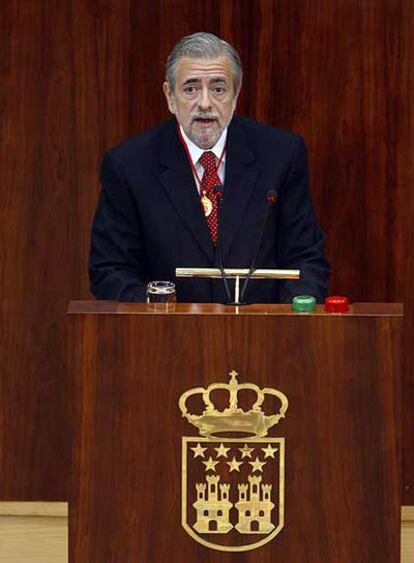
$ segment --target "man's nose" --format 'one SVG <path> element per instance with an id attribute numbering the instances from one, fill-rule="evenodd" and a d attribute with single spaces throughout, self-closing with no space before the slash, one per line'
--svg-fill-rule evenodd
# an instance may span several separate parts
<path id="1" fill-rule="evenodd" d="M 201 89 L 200 94 L 199 101 L 198 101 L 200 109 L 205 110 L 211 109 L 210 89 L 207 87 Z"/>

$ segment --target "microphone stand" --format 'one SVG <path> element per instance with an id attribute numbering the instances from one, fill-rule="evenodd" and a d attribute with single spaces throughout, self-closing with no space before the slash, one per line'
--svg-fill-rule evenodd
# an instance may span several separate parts
<path id="1" fill-rule="evenodd" d="M 276 203 L 277 199 L 277 192 L 274 190 L 269 190 L 266 195 L 267 204 L 262 224 L 260 233 L 253 257 L 251 265 L 248 273 L 244 281 L 240 295 L 240 304 L 247 304 L 243 300 L 246 291 L 251 277 L 256 268 L 256 263 L 262 241 L 267 224 L 269 219 L 270 211 L 271 207 Z"/>
<path id="2" fill-rule="evenodd" d="M 219 232 L 216 250 L 217 254 L 219 268 L 225 291 L 227 299 L 227 304 L 232 304 L 232 299 L 228 281 L 224 268 L 223 262 L 222 247 L 221 240 L 222 242 L 222 216 L 223 194 L 223 186 L 219 184 L 214 187 L 215 192 L 217 200 L 218 220 L 218 232 Z"/>

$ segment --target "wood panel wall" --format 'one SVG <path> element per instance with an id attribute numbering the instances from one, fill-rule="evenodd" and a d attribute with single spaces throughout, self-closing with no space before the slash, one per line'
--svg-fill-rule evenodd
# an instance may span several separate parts
<path id="1" fill-rule="evenodd" d="M 414 126 L 413 122 L 414 4 L 411 0 L 176 0 L 10 0 L 1 4 L 0 108 L 1 242 L 0 273 L 1 294 L 0 463 L 0 498 L 7 500 L 61 500 L 66 498 L 70 432 L 66 398 L 68 386 L 65 359 L 65 312 L 68 299 L 90 297 L 86 272 L 90 222 L 98 192 L 97 169 L 104 149 L 168 117 L 161 90 L 164 61 L 173 43 L 183 35 L 203 29 L 222 35 L 237 47 L 245 64 L 244 87 L 239 106 L 240 113 L 300 132 L 308 142 L 315 204 L 328 238 L 328 254 L 334 268 L 331 289 L 360 301 L 405 301 L 407 317 L 405 336 L 405 502 L 414 504 L 414 454 L 411 446 L 414 420 L 413 276 L 414 260 Z"/>

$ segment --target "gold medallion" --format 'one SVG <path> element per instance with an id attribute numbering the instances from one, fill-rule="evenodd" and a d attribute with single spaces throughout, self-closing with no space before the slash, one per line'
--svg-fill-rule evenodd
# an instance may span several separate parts
<path id="1" fill-rule="evenodd" d="M 213 205 L 210 199 L 204 194 L 201 198 L 201 202 L 203 207 L 205 217 L 209 217 L 212 211 L 213 207 Z"/>

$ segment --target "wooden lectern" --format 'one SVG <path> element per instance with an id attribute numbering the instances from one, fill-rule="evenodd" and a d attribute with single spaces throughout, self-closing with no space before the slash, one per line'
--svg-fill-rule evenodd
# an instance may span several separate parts
<path id="1" fill-rule="evenodd" d="M 177 304 L 170 311 L 150 310 L 149 305 L 86 301 L 69 304 L 69 359 L 73 385 L 71 396 L 74 445 L 70 505 L 70 562 L 75 563 L 214 563 L 218 562 L 293 563 L 398 563 L 400 555 L 400 341 L 402 306 L 393 304 L 354 304 L 348 314 L 327 315 L 319 305 L 314 314 L 294 314 L 288 305 L 253 305 L 240 308 L 217 305 Z"/>

